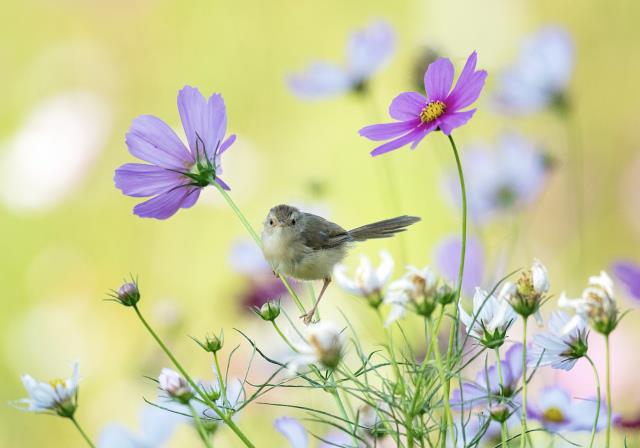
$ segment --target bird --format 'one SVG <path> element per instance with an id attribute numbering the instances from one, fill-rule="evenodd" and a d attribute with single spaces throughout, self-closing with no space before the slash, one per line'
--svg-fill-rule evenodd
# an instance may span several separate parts
<path id="1" fill-rule="evenodd" d="M 303 281 L 323 280 L 323 285 L 319 295 L 312 309 L 301 316 L 306 324 L 310 323 L 325 292 L 331 281 L 334 266 L 343 260 L 353 243 L 365 241 L 370 239 L 389 238 L 397 233 L 405 231 L 407 227 L 420 221 L 419 217 L 404 215 L 364 225 L 347 231 L 339 225 L 315 214 L 304 212 L 290 205 L 280 204 L 270 209 L 263 224 L 261 238 L 264 257 L 270 265 L 275 275 L 282 274 Z"/>

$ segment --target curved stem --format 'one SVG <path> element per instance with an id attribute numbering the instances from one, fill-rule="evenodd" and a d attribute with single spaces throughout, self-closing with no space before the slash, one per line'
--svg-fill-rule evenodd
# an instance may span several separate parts
<path id="1" fill-rule="evenodd" d="M 454 423 L 451 409 L 449 401 L 449 395 L 447 386 L 449 382 L 448 377 L 445 373 L 445 370 L 443 362 L 441 358 L 440 350 L 438 346 L 437 335 L 432 335 L 431 340 L 432 349 L 436 363 L 437 368 L 440 381 L 443 385 L 443 404 L 445 412 L 445 423 L 441 429 L 441 446 L 446 448 L 446 436 L 449 425 L 452 427 L 452 433 L 454 437 L 454 446 L 456 446 Z"/>
<path id="2" fill-rule="evenodd" d="M 592 429 L 590 441 L 589 448 L 592 448 L 594 443 L 596 433 L 600 410 L 601 404 L 601 393 L 599 377 L 597 369 L 592 359 L 587 355 L 585 355 L 586 358 L 591 365 L 593 369 L 596 385 L 596 394 L 597 398 L 596 405 L 596 413 L 594 423 Z"/>
<path id="3" fill-rule="evenodd" d="M 502 369 L 499 347 L 495 348 L 497 370 L 498 374 L 500 392 L 499 390 L 500 399 L 501 403 L 504 389 L 504 383 Z M 508 435 L 507 430 L 506 421 L 501 421 L 501 440 L 503 448 L 508 448 Z"/>
<path id="4" fill-rule="evenodd" d="M 522 391 L 522 409 L 521 422 L 522 430 L 520 443 L 520 447 L 524 448 L 526 442 L 527 430 L 527 366 L 526 362 L 527 340 L 527 326 L 528 318 L 523 316 L 523 340 L 522 363 L 523 384 Z"/>
<path id="5" fill-rule="evenodd" d="M 298 351 L 291 343 L 286 336 L 285 336 L 276 323 L 273 319 L 271 322 L 275 329 L 278 334 L 284 341 L 294 352 L 298 353 Z"/>
<path id="6" fill-rule="evenodd" d="M 254 448 L 254 446 L 240 429 L 226 413 L 222 412 L 214 402 L 200 388 L 193 380 L 186 371 L 144 318 L 136 305 L 132 305 L 138 317 L 144 326 L 161 348 L 169 358 L 176 368 L 183 376 L 190 385 L 199 396 L 202 401 L 206 404 L 217 414 L 220 419 L 224 421 L 235 434 L 241 439 L 245 446 L 252 448 Z"/>
<path id="7" fill-rule="evenodd" d="M 199 434 L 202 441 L 207 448 L 212 448 L 212 446 L 206 431 L 203 426 L 200 417 L 197 412 L 193 406 L 189 401 L 188 405 L 195 423 L 196 428 Z"/>
<path id="8" fill-rule="evenodd" d="M 69 417 L 86 442 L 91 448 L 95 448 L 94 444 L 82 428 L 77 421 L 74 416 L 70 416 L 72 417 Z"/>
<path id="9" fill-rule="evenodd" d="M 608 333 L 605 337 L 605 346 L 606 368 L 605 372 L 606 376 L 605 381 L 606 381 L 607 415 L 606 443 L 607 448 L 610 446 L 611 433 L 612 415 L 612 407 L 611 388 L 610 365 L 610 356 L 609 337 Z"/>
<path id="10" fill-rule="evenodd" d="M 260 238 L 244 215 L 227 192 L 215 182 L 211 184 L 219 191 L 245 228 L 259 248 L 262 249 L 262 242 Z M 306 311 L 299 298 L 289 283 L 285 276 L 277 272 L 276 274 L 283 284 L 301 312 L 305 313 Z"/>

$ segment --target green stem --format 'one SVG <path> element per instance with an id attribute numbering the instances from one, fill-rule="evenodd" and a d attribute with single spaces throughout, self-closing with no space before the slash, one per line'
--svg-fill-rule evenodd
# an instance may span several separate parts
<path id="1" fill-rule="evenodd" d="M 527 326 L 528 318 L 524 316 L 523 321 L 523 340 L 522 363 L 523 382 L 522 393 L 522 409 L 521 422 L 522 430 L 520 443 L 520 447 L 523 448 L 525 447 L 527 431 L 527 369 L 526 357 L 527 345 Z"/>
<path id="2" fill-rule="evenodd" d="M 233 211 L 234 212 L 259 248 L 262 249 L 262 242 L 260 238 L 244 215 L 227 192 L 215 182 L 211 184 L 219 191 Z M 306 312 L 299 298 L 289 283 L 285 276 L 277 272 L 276 274 L 287 290 L 302 313 Z"/>
<path id="3" fill-rule="evenodd" d="M 213 352 L 214 360 L 219 383 L 223 401 L 223 403 L 228 403 L 228 399 L 226 391 L 225 379 L 222 374 L 222 370 L 220 368 L 217 352 Z"/>
<path id="4" fill-rule="evenodd" d="M 352 419 L 350 419 L 342 401 L 340 397 L 334 377 L 335 371 L 331 373 L 331 380 L 332 384 L 329 386 L 331 395 L 333 396 L 344 420 L 349 423 L 352 439 L 356 446 L 359 446 L 359 442 L 355 435 L 355 429 L 352 422 Z"/>
<path id="5" fill-rule="evenodd" d="M 285 336 L 276 323 L 274 319 L 273 321 L 271 321 L 275 329 L 278 334 L 284 341 L 294 352 L 298 353 L 298 351 L 291 343 L 286 336 Z"/>
<path id="6" fill-rule="evenodd" d="M 504 383 L 502 371 L 501 361 L 499 347 L 495 348 L 496 359 L 497 359 L 496 363 L 498 375 L 500 391 L 500 404 L 502 404 L 502 398 L 504 390 Z M 507 443 L 508 437 L 506 421 L 501 421 L 501 437 L 502 447 L 506 448 L 508 447 Z"/>
<path id="7" fill-rule="evenodd" d="M 605 382 L 606 380 L 607 416 L 606 443 L 606 448 L 609 448 L 610 444 L 611 435 L 612 413 L 611 381 L 610 372 L 610 356 L 609 337 L 608 333 L 605 337 L 605 363 L 606 369 L 605 371 L 606 375 Z"/>
<path id="8" fill-rule="evenodd" d="M 74 416 L 70 416 L 72 417 L 69 417 L 86 442 L 91 448 L 95 448 L 94 444 L 82 428 L 77 421 Z"/>
<path id="9" fill-rule="evenodd" d="M 229 427 L 241 440 L 246 447 L 254 448 L 254 446 L 240 429 L 226 413 L 222 412 L 214 402 L 200 388 L 193 380 L 167 347 L 144 318 L 136 305 L 132 305 L 139 319 L 150 334 L 169 358 L 174 365 L 200 397 L 202 401 L 210 407 L 218 416 L 222 420 L 226 423 Z"/>
<path id="10" fill-rule="evenodd" d="M 597 397 L 596 406 L 596 413 L 594 423 L 592 429 L 590 441 L 589 448 L 592 448 L 594 443 L 596 433 L 600 410 L 601 404 L 601 395 L 600 382 L 598 372 L 596 367 L 592 359 L 587 355 L 585 355 L 586 358 L 591 365 L 593 369 L 596 385 L 596 393 Z"/>
<path id="11" fill-rule="evenodd" d="M 446 448 L 446 439 L 448 427 L 451 426 L 454 439 L 453 445 L 456 446 L 456 436 L 454 428 L 453 430 L 454 425 L 452 413 L 449 401 L 449 391 L 448 387 L 449 381 L 448 377 L 445 373 L 444 365 L 441 357 L 440 350 L 438 346 L 437 335 L 432 335 L 431 342 L 433 352 L 440 381 L 444 385 L 442 399 L 445 412 L 445 423 L 441 428 L 441 446 Z"/>
<path id="12" fill-rule="evenodd" d="M 197 430 L 199 434 L 202 441 L 207 448 L 212 448 L 212 446 L 206 431 L 203 426 L 200 417 L 195 409 L 191 403 L 188 403 L 188 406 L 192 414 L 195 424 Z"/>

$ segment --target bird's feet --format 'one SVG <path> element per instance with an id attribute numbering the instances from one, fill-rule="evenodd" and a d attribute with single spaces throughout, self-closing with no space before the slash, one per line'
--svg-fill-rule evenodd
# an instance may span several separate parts
<path id="1" fill-rule="evenodd" d="M 302 318 L 305 325 L 308 325 L 313 322 L 312 321 L 316 310 L 314 309 L 312 309 L 312 310 L 300 316 L 301 320 Z"/>

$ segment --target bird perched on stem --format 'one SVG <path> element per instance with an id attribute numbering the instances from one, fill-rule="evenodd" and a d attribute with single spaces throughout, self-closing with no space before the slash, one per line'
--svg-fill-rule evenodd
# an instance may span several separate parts
<path id="1" fill-rule="evenodd" d="M 399 232 L 405 231 L 407 227 L 419 221 L 420 218 L 412 216 L 401 216 L 372 223 L 348 231 L 342 227 L 317 215 L 303 212 L 294 207 L 285 204 L 273 207 L 269 212 L 264 222 L 262 234 L 263 252 L 274 271 L 303 281 L 324 280 L 321 291 L 312 309 L 307 313 L 301 316 L 306 324 L 310 323 L 313 316 L 324 293 L 331 281 L 331 276 L 334 266 L 342 261 L 352 243 L 381 238 L 388 238 Z"/>

